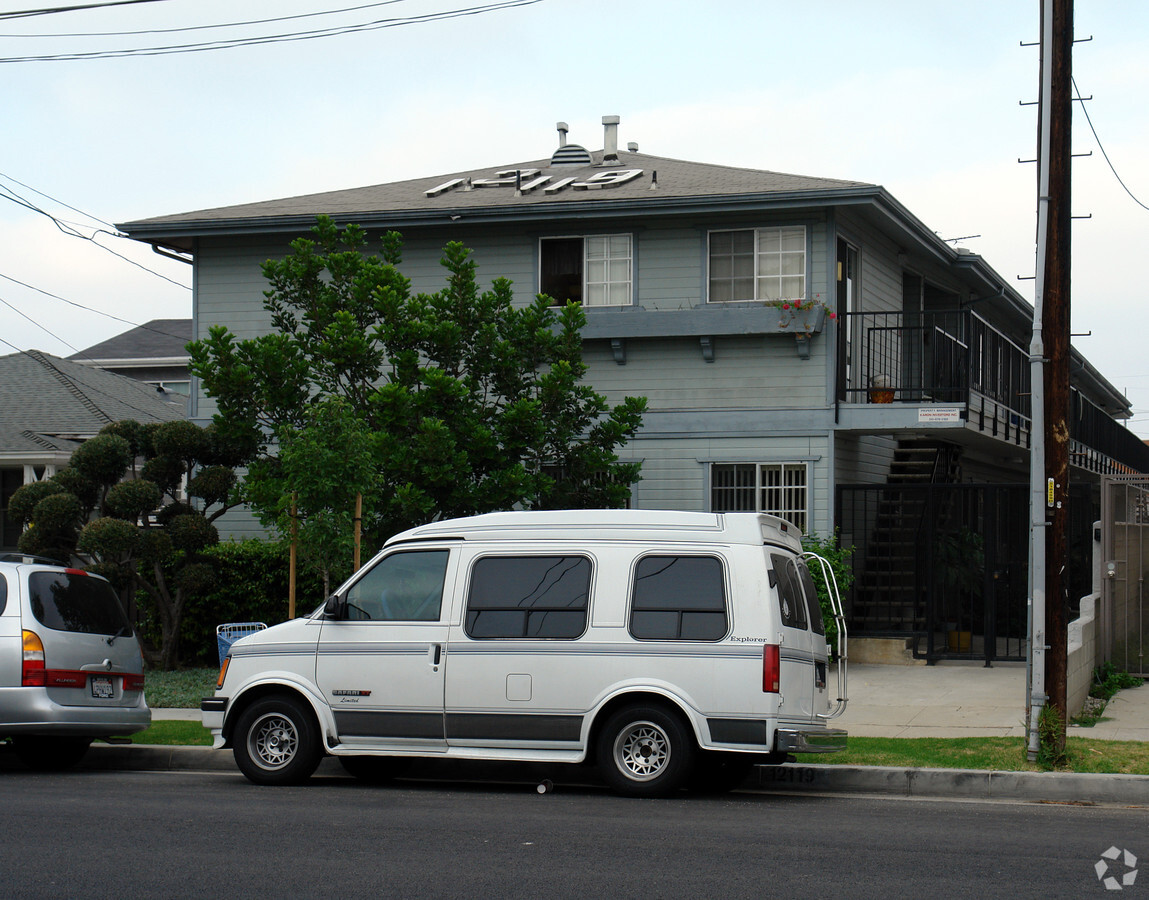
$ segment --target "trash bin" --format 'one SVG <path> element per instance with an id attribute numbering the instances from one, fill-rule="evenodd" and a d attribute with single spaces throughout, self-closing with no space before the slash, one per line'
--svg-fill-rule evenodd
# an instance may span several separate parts
<path id="1" fill-rule="evenodd" d="M 220 665 L 222 666 L 223 662 L 233 643 L 241 638 L 267 628 L 266 624 L 262 622 L 243 622 L 241 623 L 230 623 L 222 624 L 217 627 L 217 641 Z"/>

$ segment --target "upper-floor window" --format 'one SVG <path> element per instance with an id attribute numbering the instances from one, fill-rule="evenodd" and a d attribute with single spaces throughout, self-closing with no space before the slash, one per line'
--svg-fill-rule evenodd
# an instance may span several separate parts
<path id="1" fill-rule="evenodd" d="M 807 527 L 809 498 L 808 483 L 808 466 L 804 462 L 711 464 L 711 511 L 718 512 L 750 511 L 767 513 L 788 520 L 804 533 Z"/>
<path id="2" fill-rule="evenodd" d="M 806 229 L 803 225 L 711 232 L 709 236 L 709 286 L 708 299 L 712 302 L 737 301 L 802 300 L 806 294 Z"/>
<path id="3" fill-rule="evenodd" d="M 546 294 L 562 305 L 570 301 L 581 303 L 585 306 L 608 306 L 627 305 L 632 302 L 632 243 L 630 234 L 612 234 L 577 237 L 547 238 L 540 240 L 540 293 Z"/>

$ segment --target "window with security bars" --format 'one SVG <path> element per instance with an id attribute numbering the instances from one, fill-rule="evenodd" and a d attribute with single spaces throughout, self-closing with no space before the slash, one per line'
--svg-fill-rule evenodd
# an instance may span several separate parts
<path id="1" fill-rule="evenodd" d="M 807 531 L 809 494 L 808 487 L 808 467 L 806 463 L 779 463 L 751 464 L 711 464 L 711 510 L 715 512 L 734 512 L 741 511 L 762 512 L 781 517 L 792 523 L 803 532 Z"/>
<path id="2" fill-rule="evenodd" d="M 709 302 L 806 300 L 806 228 L 802 226 L 790 226 L 713 232 L 709 233 L 709 283 L 708 298 Z"/>

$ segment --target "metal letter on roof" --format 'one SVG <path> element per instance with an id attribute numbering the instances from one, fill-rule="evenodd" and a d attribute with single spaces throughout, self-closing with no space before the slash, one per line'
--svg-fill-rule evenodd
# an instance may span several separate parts
<path id="1" fill-rule="evenodd" d="M 484 179 L 477 179 L 472 182 L 474 187 L 496 187 L 507 186 L 514 187 L 516 184 L 516 173 L 522 178 L 527 178 L 536 174 L 541 170 L 534 168 L 532 169 L 512 170 L 502 170 L 496 172 L 496 178 Z"/>
<path id="2" fill-rule="evenodd" d="M 611 170 L 599 172 L 584 181 L 574 183 L 573 187 L 578 190 L 598 189 L 616 186 L 633 179 L 642 174 L 643 169 L 628 169 L 624 170 Z"/>
<path id="3" fill-rule="evenodd" d="M 462 178 L 456 178 L 435 187 L 424 192 L 426 196 L 433 197 L 450 190 L 463 183 L 466 179 Z"/>

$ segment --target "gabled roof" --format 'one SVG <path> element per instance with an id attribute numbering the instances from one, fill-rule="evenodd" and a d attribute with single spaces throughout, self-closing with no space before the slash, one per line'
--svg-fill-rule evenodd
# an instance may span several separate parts
<path id="1" fill-rule="evenodd" d="M 555 165 L 549 158 L 391 183 L 151 218 L 118 225 L 136 239 L 160 243 L 188 236 L 218 233 L 261 232 L 309 227 L 321 212 L 342 221 L 430 224 L 446 224 L 465 216 L 468 222 L 504 219 L 541 219 L 583 214 L 588 208 L 615 214 L 629 210 L 647 214 L 668 206 L 683 207 L 720 200 L 724 208 L 733 203 L 798 200 L 805 204 L 858 193 L 866 195 L 881 191 L 880 187 L 860 182 L 811 177 L 685 161 L 626 151 L 617 152 L 618 162 L 603 165 L 604 151 L 589 153 L 589 165 Z M 623 174 L 639 169 L 638 175 L 623 178 Z M 566 185 L 550 191 L 567 178 Z"/>
<path id="2" fill-rule="evenodd" d="M 55 450 L 70 452 L 79 441 L 95 435 L 107 424 L 126 419 L 147 423 L 184 419 L 182 397 L 179 405 L 168 403 L 153 387 L 129 378 L 34 350 L 0 357 L 0 453 L 33 455 Z"/>
<path id="3" fill-rule="evenodd" d="M 68 357 L 67 359 L 86 362 L 90 364 L 129 360 L 140 361 L 157 361 L 188 360 L 186 346 L 192 339 L 192 319 L 161 319 L 153 320 L 96 344 Z"/>

